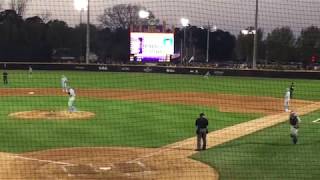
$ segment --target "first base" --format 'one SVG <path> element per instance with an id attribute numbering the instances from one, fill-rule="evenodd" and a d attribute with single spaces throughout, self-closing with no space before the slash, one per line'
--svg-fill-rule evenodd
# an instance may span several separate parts
<path id="1" fill-rule="evenodd" d="M 33 92 L 28 92 L 28 94 L 33 95 L 35 93 Z"/>
<path id="2" fill-rule="evenodd" d="M 111 170 L 111 167 L 101 167 L 98 169 L 106 171 L 108 170 Z"/>

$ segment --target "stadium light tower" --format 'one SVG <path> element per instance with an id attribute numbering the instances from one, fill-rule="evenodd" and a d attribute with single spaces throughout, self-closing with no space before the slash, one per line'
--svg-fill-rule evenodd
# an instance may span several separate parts
<path id="1" fill-rule="evenodd" d="M 74 0 L 74 8 L 79 11 L 87 10 L 87 7 L 88 3 L 87 5 L 88 1 L 86 0 Z"/>
<path id="2" fill-rule="evenodd" d="M 86 42 L 86 64 L 89 64 L 90 50 L 90 0 L 87 0 L 87 27 Z"/>
<path id="3" fill-rule="evenodd" d="M 87 10 L 87 25 L 86 42 L 86 64 L 90 63 L 89 62 L 90 52 L 90 17 L 89 0 L 74 0 L 74 6 L 76 10 L 80 11 L 80 25 L 82 22 L 82 15 L 83 11 Z"/>
<path id="4" fill-rule="evenodd" d="M 81 26 L 83 22 L 82 18 L 83 16 L 84 11 L 88 10 L 87 9 L 87 0 L 74 0 L 74 7 L 78 12 L 79 10 L 80 16 L 80 21 L 79 26 L 81 31 L 81 35 L 80 50 L 80 63 L 81 63 L 83 55 L 83 45 L 84 39 L 83 34 L 84 36 Z"/>
<path id="5" fill-rule="evenodd" d="M 82 18 L 84 11 L 88 11 L 87 10 L 88 1 L 86 0 L 74 0 L 74 8 L 80 12 L 80 24 L 82 24 Z"/>
<path id="6" fill-rule="evenodd" d="M 254 38 L 253 47 L 253 56 L 252 65 L 252 69 L 256 69 L 256 65 L 258 54 L 258 8 L 259 8 L 258 4 L 258 0 L 256 0 L 255 6 L 256 4 L 255 13 L 255 20 L 254 29 L 249 29 L 241 30 L 241 34 L 245 35 L 252 34 L 253 34 Z"/>
<path id="7" fill-rule="evenodd" d="M 148 11 L 144 10 L 140 10 L 138 13 L 140 19 L 148 19 L 150 15 L 150 13 Z M 143 28 L 142 25 L 143 27 L 143 22 L 140 22 L 140 27 L 139 27 L 141 32 L 142 30 L 143 32 Z"/>
<path id="8" fill-rule="evenodd" d="M 139 12 L 139 16 L 141 19 L 145 19 L 149 18 L 150 13 L 148 11 L 144 10 L 140 10 Z"/>
<path id="9" fill-rule="evenodd" d="M 186 57 L 184 57 L 186 53 L 186 27 L 189 26 L 189 19 L 183 18 L 181 18 L 180 21 L 184 29 L 184 33 L 183 46 L 183 53 L 181 53 L 181 63 L 183 63 L 183 59 Z"/>
<path id="10" fill-rule="evenodd" d="M 257 31 L 253 30 L 243 29 L 245 30 L 241 30 L 241 34 L 246 35 L 253 34 L 253 35 L 257 33 L 255 32 Z"/>
<path id="11" fill-rule="evenodd" d="M 255 18 L 255 24 L 254 31 L 255 29 L 254 37 L 254 41 L 253 54 L 253 58 L 252 69 L 256 69 L 256 64 L 258 53 L 258 32 L 257 34 L 258 30 L 258 6 L 259 8 L 258 4 L 258 0 L 256 0 Z"/>
<path id="12" fill-rule="evenodd" d="M 209 46 L 210 39 L 210 35 L 211 27 L 209 23 L 208 22 L 207 33 L 207 42 L 206 57 L 206 61 L 208 64 L 209 60 L 209 54 L 210 44 Z M 216 25 L 215 27 L 214 25 L 212 28 L 213 31 L 216 31 L 217 29 Z"/>
<path id="13" fill-rule="evenodd" d="M 183 18 L 182 17 L 180 21 L 183 27 L 185 27 L 189 25 L 189 19 Z"/>
<path id="14" fill-rule="evenodd" d="M 241 30 L 240 33 L 245 36 L 252 35 L 255 37 L 256 37 L 256 30 L 251 27 L 250 28 Z M 255 57 L 254 55 L 254 51 L 255 47 L 253 45 L 253 56 L 252 65 L 252 69 L 255 69 L 255 64 L 254 60 L 255 62 L 254 58 Z M 248 62 L 248 55 L 246 59 L 247 59 Z"/>

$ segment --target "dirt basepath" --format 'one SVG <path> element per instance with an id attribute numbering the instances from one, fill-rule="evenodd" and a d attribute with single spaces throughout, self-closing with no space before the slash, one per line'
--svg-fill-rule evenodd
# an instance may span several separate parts
<path id="1" fill-rule="evenodd" d="M 195 137 L 188 139 L 165 146 L 161 148 L 148 149 L 144 148 L 120 148 L 116 147 L 102 148 L 76 148 L 52 150 L 20 154 L 14 154 L 0 153 L 0 178 L 3 179 L 118 179 L 159 179 L 182 180 L 197 179 L 202 180 L 213 179 L 218 179 L 219 175 L 214 169 L 202 163 L 187 158 L 196 153 L 195 148 Z M 282 100 L 274 98 L 239 96 L 219 94 L 191 93 L 181 93 L 146 91 L 112 90 L 77 90 L 79 96 L 93 98 L 127 100 L 149 102 L 160 102 L 174 104 L 189 104 L 216 107 L 223 111 L 240 112 L 256 112 L 265 114 L 268 116 L 212 132 L 208 134 L 208 148 L 212 147 L 255 132 L 282 122 L 286 121 L 288 117 L 288 113 L 282 112 Z M 35 92 L 31 96 L 65 95 L 58 89 L 15 89 L 14 93 L 9 89 L 0 89 L 0 96 L 29 96 L 29 92 Z M 292 104 L 295 110 L 301 115 L 307 114 L 320 108 L 320 102 L 317 103 L 308 101 L 293 101 Z"/>
<path id="2" fill-rule="evenodd" d="M 174 104 L 195 105 L 211 107 L 215 107 L 224 112 L 258 113 L 264 114 L 268 115 L 283 112 L 283 99 L 267 97 L 249 96 L 245 96 L 226 94 L 217 93 L 177 92 L 160 91 L 142 90 L 107 89 L 76 89 L 77 97 L 83 97 L 101 99 L 124 100 L 128 101 L 151 102 Z M 67 94 L 63 93 L 61 89 L 53 88 L 19 88 L 15 89 L 11 88 L 0 89 L 0 96 L 67 96 Z M 312 103 L 311 101 L 298 100 L 294 100 L 291 102 L 295 107 L 302 107 Z"/>

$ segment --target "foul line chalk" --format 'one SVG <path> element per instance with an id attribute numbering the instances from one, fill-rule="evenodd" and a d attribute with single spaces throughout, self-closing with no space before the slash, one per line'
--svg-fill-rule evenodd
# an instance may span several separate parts
<path id="1" fill-rule="evenodd" d="M 316 123 L 320 123 L 320 118 L 317 119 L 311 122 Z"/>
<path id="2" fill-rule="evenodd" d="M 45 160 L 33 158 L 24 157 L 15 155 L 15 156 L 12 157 L 25 160 L 34 161 L 36 161 L 46 163 L 56 164 L 60 165 L 71 166 L 75 166 L 75 164 L 58 161 L 46 160 Z"/>
<path id="3" fill-rule="evenodd" d="M 159 150 L 152 153 L 150 153 L 146 155 L 141 156 L 132 160 L 125 162 L 128 163 L 139 162 L 141 160 L 152 157 L 158 155 L 159 155 L 167 151 L 169 151 L 173 149 L 179 148 L 183 146 L 183 144 L 179 145 L 178 145 L 168 148 L 164 148 Z"/>

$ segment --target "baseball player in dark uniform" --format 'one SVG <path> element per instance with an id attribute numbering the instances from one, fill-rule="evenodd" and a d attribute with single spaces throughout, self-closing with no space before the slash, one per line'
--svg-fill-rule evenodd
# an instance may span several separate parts
<path id="1" fill-rule="evenodd" d="M 289 116 L 289 122 L 291 127 L 290 128 L 290 136 L 292 139 L 293 144 L 297 144 L 298 140 L 298 131 L 299 125 L 301 122 L 300 118 L 299 117 L 296 113 L 292 111 Z"/>
<path id="2" fill-rule="evenodd" d="M 208 131 L 208 121 L 205 117 L 205 114 L 203 113 L 201 113 L 199 118 L 197 118 L 195 124 L 196 128 L 197 140 L 197 151 L 204 150 L 206 149 L 206 145 L 207 143 L 206 138 Z M 201 146 L 201 140 L 202 142 L 202 149 Z"/>
<path id="3" fill-rule="evenodd" d="M 3 82 L 5 85 L 8 84 L 8 74 L 5 70 L 3 73 Z"/>
<path id="4" fill-rule="evenodd" d="M 290 99 L 294 98 L 293 97 L 294 85 L 294 83 L 292 82 L 289 89 L 290 91 Z"/>

